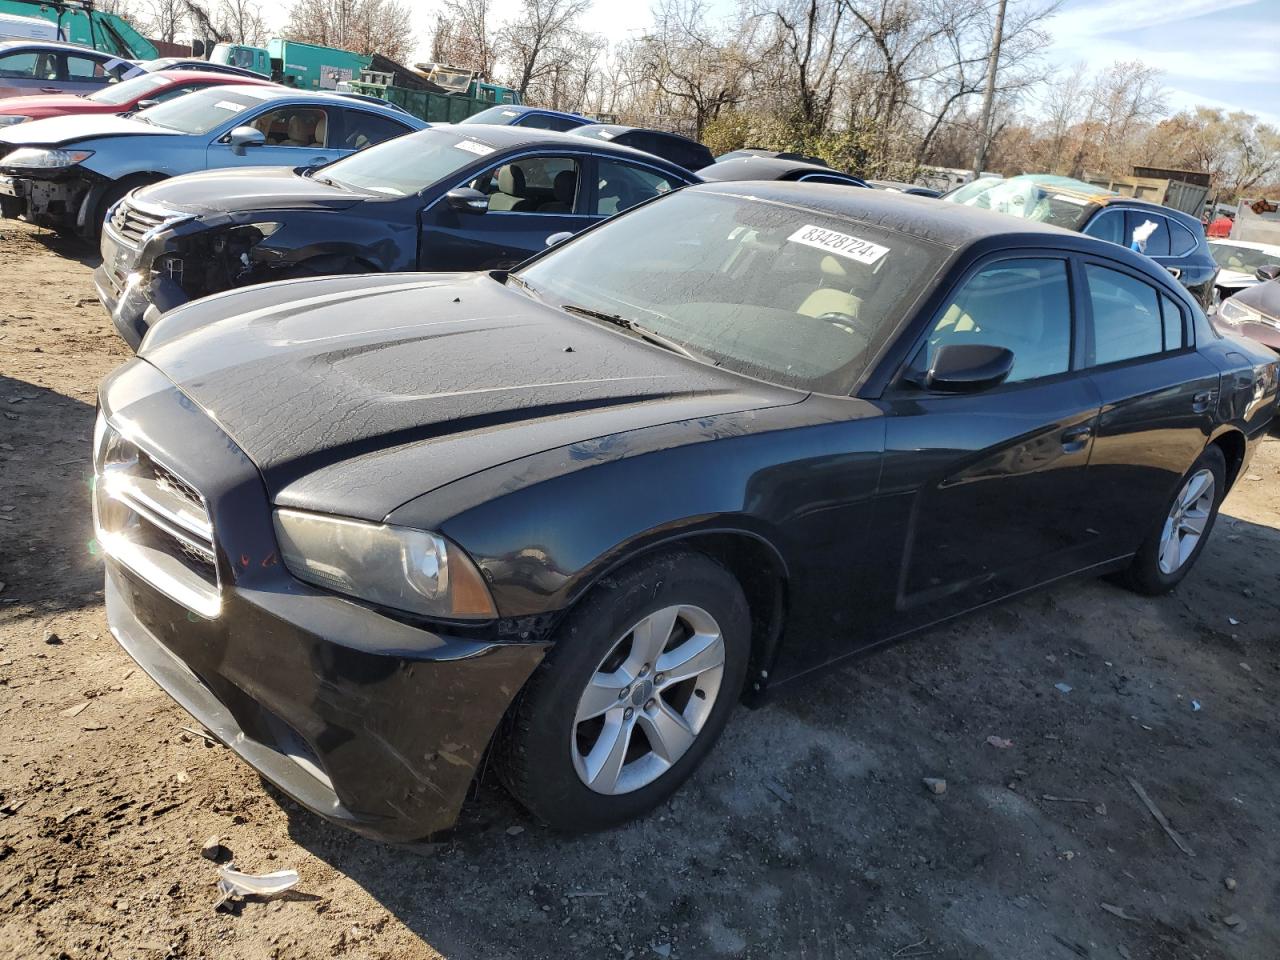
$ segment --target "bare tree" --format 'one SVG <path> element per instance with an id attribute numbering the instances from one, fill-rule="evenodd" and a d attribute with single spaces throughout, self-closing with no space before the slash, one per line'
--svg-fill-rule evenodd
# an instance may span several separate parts
<path id="1" fill-rule="evenodd" d="M 491 0 L 444 0 L 432 40 L 432 60 L 474 69 L 486 78 L 493 77 L 496 62 L 495 29 L 491 15 Z"/>
<path id="2" fill-rule="evenodd" d="M 218 31 L 226 41 L 251 46 L 259 46 L 265 43 L 269 32 L 261 5 L 251 0 L 221 0 L 217 10 L 216 25 Z"/>
<path id="3" fill-rule="evenodd" d="M 511 74 L 511 82 L 524 100 L 528 98 L 531 87 L 562 68 L 576 56 L 573 42 L 582 36 L 577 23 L 581 16 L 591 5 L 591 0 L 520 0 L 520 13 L 504 24 L 499 32 L 498 46 Z"/>
<path id="4" fill-rule="evenodd" d="M 187 12 L 183 0 L 148 0 L 146 26 L 151 37 L 167 43 L 173 43 L 186 22 Z"/>
<path id="5" fill-rule="evenodd" d="M 411 54 L 415 44 L 410 13 L 407 7 L 395 0 L 295 0 L 284 33 L 290 39 L 348 50 L 362 54 L 380 53 L 394 60 L 403 60 Z"/>

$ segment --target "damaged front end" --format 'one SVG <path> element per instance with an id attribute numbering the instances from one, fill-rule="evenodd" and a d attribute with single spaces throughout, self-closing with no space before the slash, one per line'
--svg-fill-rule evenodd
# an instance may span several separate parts
<path id="1" fill-rule="evenodd" d="M 92 155 L 92 151 L 17 148 L 0 157 L 0 214 L 7 218 L 18 218 L 65 233 L 84 233 L 93 229 L 94 214 L 110 181 L 80 166 L 80 162 Z"/>
<path id="2" fill-rule="evenodd" d="M 99 298 L 111 314 L 118 333 L 136 350 L 149 327 L 167 312 L 191 300 L 267 279 L 267 267 L 253 256 L 256 246 L 279 229 L 280 223 L 225 215 L 206 218 L 151 206 L 127 197 L 110 212 L 102 235 L 101 248 L 103 263 L 94 274 Z"/>

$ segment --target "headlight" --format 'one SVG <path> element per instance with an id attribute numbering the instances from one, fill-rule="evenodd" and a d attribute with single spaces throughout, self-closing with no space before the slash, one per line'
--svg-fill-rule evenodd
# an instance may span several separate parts
<path id="1" fill-rule="evenodd" d="M 1247 322 L 1256 323 L 1261 321 L 1261 316 L 1255 311 L 1237 302 L 1233 299 L 1228 299 L 1221 302 L 1218 308 L 1217 317 L 1230 325 L 1237 325 Z"/>
<path id="2" fill-rule="evenodd" d="M 4 116 L 0 116 L 0 127 L 21 123 L 30 119 L 29 117 L 17 115 L 6 115 Z"/>
<path id="3" fill-rule="evenodd" d="M 341 593 L 395 609 L 448 619 L 479 619 L 496 617 L 496 609 L 481 573 L 463 551 L 437 534 L 410 528 L 368 522 L 280 508 L 274 512 L 275 528 L 285 566 L 298 579 Z"/>
<path id="4" fill-rule="evenodd" d="M 93 155 L 93 151 L 32 148 L 19 148 L 3 158 L 2 164 L 7 167 L 14 167 L 36 169 L 55 169 L 69 167 L 82 162 Z"/>

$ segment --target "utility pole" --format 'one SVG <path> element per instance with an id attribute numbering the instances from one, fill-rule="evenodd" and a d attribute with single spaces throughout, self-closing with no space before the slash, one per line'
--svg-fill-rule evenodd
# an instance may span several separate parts
<path id="1" fill-rule="evenodd" d="M 992 47 L 989 59 L 984 96 L 979 141 L 975 156 L 973 173 L 975 179 L 981 175 L 986 164 L 991 137 L 992 116 L 997 73 L 1001 47 L 1007 0 L 999 0 Z"/>

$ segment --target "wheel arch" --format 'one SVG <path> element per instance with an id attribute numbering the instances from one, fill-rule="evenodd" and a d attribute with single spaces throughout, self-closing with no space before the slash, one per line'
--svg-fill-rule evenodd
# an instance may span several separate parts
<path id="1" fill-rule="evenodd" d="M 1247 443 L 1244 433 L 1233 427 L 1228 427 L 1213 437 L 1209 444 L 1221 448 L 1226 464 L 1226 489 L 1229 491 L 1237 480 L 1247 452 Z"/>

